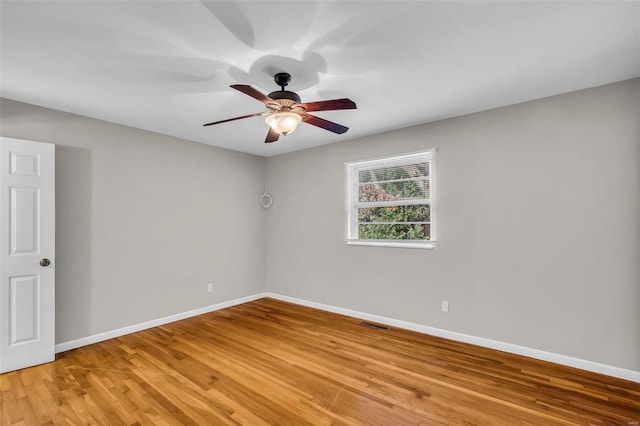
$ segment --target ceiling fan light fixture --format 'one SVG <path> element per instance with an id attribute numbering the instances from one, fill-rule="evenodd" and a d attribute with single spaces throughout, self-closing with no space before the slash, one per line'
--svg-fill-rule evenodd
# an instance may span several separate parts
<path id="1" fill-rule="evenodd" d="M 279 112 L 270 115 L 266 117 L 265 121 L 273 130 L 279 134 L 286 135 L 293 132 L 297 128 L 298 124 L 302 121 L 301 115 L 291 112 Z"/>

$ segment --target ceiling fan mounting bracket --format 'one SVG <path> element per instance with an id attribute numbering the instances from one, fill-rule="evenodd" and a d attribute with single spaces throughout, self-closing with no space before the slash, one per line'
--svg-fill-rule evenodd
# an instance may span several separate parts
<path id="1" fill-rule="evenodd" d="M 291 79 L 291 75 L 289 73 L 283 72 L 279 72 L 281 73 L 276 73 L 274 76 L 274 80 L 277 85 L 280 86 L 282 91 L 284 91 L 284 87 L 285 87 L 290 83 Z"/>

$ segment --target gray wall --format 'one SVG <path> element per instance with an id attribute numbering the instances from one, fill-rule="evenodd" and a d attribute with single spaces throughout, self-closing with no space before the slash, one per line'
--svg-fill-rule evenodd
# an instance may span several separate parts
<path id="1" fill-rule="evenodd" d="M 267 175 L 275 204 L 267 211 L 266 288 L 271 292 L 525 346 L 640 371 L 639 175 L 640 151 L 639 115 L 640 79 L 610 85 L 279 156 L 267 159 Z M 344 162 L 437 147 L 438 247 L 433 250 L 349 246 L 345 245 L 345 183 Z M 440 312 L 441 300 L 450 301 L 450 313 Z"/>
<path id="2" fill-rule="evenodd" d="M 264 214 L 256 199 L 263 192 L 265 167 L 263 158 L 244 154 L 13 101 L 1 99 L 1 136 L 56 143 L 56 339 L 59 343 L 264 291 Z M 207 282 L 214 282 L 214 293 L 207 293 Z"/>

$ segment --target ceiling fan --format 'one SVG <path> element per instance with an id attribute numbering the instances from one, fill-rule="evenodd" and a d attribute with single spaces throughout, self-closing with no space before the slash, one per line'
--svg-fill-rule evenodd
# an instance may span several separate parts
<path id="1" fill-rule="evenodd" d="M 277 141 L 280 135 L 286 135 L 294 131 L 299 123 L 304 122 L 338 134 L 345 133 L 349 128 L 321 118 L 308 113 L 315 111 L 341 110 L 346 109 L 356 109 L 356 104 L 351 100 L 347 98 L 313 102 L 301 103 L 301 98 L 294 92 L 284 90 L 291 80 L 291 75 L 284 72 L 274 74 L 274 81 L 282 89 L 265 95 L 259 91 L 248 85 L 237 84 L 229 86 L 264 103 L 268 107 L 266 111 L 204 124 L 203 127 L 256 116 L 266 116 L 266 122 L 270 127 L 264 143 L 271 143 Z"/>

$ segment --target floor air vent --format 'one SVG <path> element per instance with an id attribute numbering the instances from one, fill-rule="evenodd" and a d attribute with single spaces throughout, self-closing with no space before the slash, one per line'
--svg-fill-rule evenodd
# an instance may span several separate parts
<path id="1" fill-rule="evenodd" d="M 362 321 L 360 325 L 370 328 L 380 330 L 388 330 L 389 328 L 383 325 L 378 324 L 369 322 L 367 321 Z"/>

